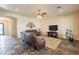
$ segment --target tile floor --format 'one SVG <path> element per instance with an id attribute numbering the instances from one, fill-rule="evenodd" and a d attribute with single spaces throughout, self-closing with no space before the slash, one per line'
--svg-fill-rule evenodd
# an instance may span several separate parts
<path id="1" fill-rule="evenodd" d="M 0 37 L 0 55 L 79 55 L 79 42 L 70 43 L 68 40 L 65 40 L 59 39 L 62 40 L 62 41 L 58 47 L 56 47 L 58 48 L 54 50 L 47 47 L 46 47 L 43 49 L 39 51 L 37 51 L 33 49 L 26 44 L 22 44 L 24 43 L 20 40 L 22 39 L 16 39 L 15 37 L 1 36 Z"/>

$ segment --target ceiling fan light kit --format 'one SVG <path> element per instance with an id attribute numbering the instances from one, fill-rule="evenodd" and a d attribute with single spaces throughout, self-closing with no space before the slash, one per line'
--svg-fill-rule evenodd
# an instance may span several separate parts
<path id="1" fill-rule="evenodd" d="M 39 8 L 37 15 L 38 20 L 39 19 L 43 18 L 46 14 L 47 13 L 42 13 L 40 9 Z"/>
<path id="2" fill-rule="evenodd" d="M 41 19 L 43 17 L 40 15 L 36 17 L 39 19 Z"/>

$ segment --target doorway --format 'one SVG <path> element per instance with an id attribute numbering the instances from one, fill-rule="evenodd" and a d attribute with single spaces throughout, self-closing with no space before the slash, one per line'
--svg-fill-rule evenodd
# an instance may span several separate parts
<path id="1" fill-rule="evenodd" d="M 0 23 L 0 35 L 4 35 L 4 24 L 2 23 Z"/>

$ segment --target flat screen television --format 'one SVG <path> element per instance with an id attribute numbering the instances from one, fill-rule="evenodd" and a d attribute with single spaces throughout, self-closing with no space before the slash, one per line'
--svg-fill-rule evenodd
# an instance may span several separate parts
<path id="1" fill-rule="evenodd" d="M 58 25 L 49 25 L 49 30 L 53 31 L 57 31 L 58 29 Z"/>

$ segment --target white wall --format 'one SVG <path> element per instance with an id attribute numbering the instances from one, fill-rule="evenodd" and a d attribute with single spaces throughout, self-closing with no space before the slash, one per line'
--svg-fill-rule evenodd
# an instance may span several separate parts
<path id="1" fill-rule="evenodd" d="M 41 28 L 41 30 L 46 31 L 44 30 L 48 31 L 48 26 L 51 25 L 58 25 L 58 33 L 59 35 L 58 36 L 62 38 L 65 38 L 65 33 L 66 29 L 69 29 L 73 31 L 73 34 L 77 37 L 75 38 L 79 38 L 79 13 L 72 13 L 70 14 L 62 15 L 50 18 L 42 21 Z"/>
<path id="2" fill-rule="evenodd" d="M 26 30 L 26 26 L 29 22 L 33 22 L 36 26 L 36 27 L 40 27 L 41 31 L 43 31 L 45 34 L 45 36 L 49 28 L 48 26 L 51 25 L 58 25 L 58 33 L 59 35 L 57 36 L 64 38 L 64 34 L 66 30 L 67 29 L 71 29 L 76 37 L 79 38 L 79 13 L 74 13 L 63 15 L 58 16 L 50 18 L 39 20 L 35 18 L 26 17 L 24 16 L 11 13 L 6 13 L 4 14 L 12 17 L 13 17 L 17 19 L 17 35 L 18 39 L 20 36 L 20 32 L 21 32 Z"/>
<path id="3" fill-rule="evenodd" d="M 35 18 L 26 17 L 21 15 L 11 13 L 7 13 L 4 15 L 7 15 L 13 17 L 17 19 L 17 38 L 20 38 L 21 36 L 20 32 L 27 30 L 26 29 L 26 25 L 30 22 L 34 23 L 37 29 L 38 27 L 39 29 L 39 20 Z"/>
<path id="4" fill-rule="evenodd" d="M 38 20 L 25 17 L 20 17 L 19 19 L 18 17 L 17 24 L 17 36 L 20 37 L 20 32 L 27 30 L 26 29 L 26 25 L 30 22 L 34 23 L 37 29 L 39 25 L 38 22 Z"/>

